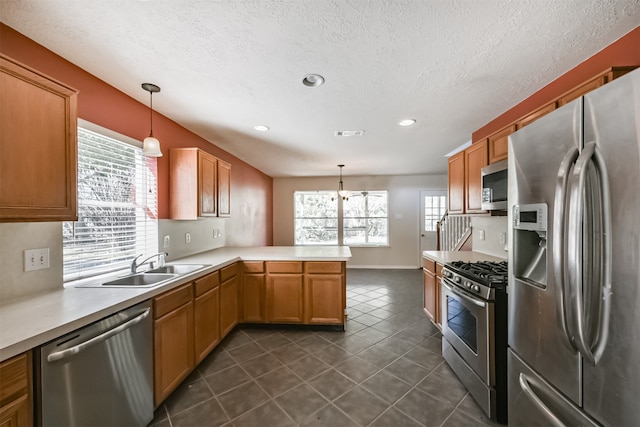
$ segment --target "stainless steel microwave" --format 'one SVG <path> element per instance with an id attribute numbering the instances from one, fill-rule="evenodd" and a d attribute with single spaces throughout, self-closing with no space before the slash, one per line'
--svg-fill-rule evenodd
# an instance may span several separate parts
<path id="1" fill-rule="evenodd" d="M 507 182 L 507 160 L 503 160 L 484 167 L 481 171 L 482 185 L 482 199 L 481 208 L 484 210 L 507 210 L 507 193 L 508 189 Z"/>

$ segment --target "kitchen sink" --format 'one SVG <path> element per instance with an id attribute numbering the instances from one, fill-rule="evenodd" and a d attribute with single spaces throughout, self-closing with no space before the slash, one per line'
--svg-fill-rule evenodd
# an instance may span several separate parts
<path id="1" fill-rule="evenodd" d="M 174 264 L 170 265 L 167 265 L 150 270 L 144 274 L 156 274 L 160 273 L 167 274 L 175 274 L 180 275 L 187 274 L 209 267 L 209 265 L 199 264 Z"/>
<path id="2" fill-rule="evenodd" d="M 128 276 L 102 283 L 101 286 L 110 287 L 108 286 L 125 287 L 147 287 L 156 286 L 175 278 L 180 275 L 175 273 L 171 274 L 166 273 L 164 274 L 156 274 L 147 272 L 145 273 L 140 273 Z"/>

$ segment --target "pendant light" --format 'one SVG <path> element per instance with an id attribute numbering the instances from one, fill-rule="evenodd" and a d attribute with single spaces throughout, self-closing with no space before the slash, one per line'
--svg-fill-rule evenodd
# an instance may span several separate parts
<path id="1" fill-rule="evenodd" d="M 153 136 L 152 120 L 153 116 L 152 99 L 153 92 L 154 93 L 160 92 L 160 87 L 154 84 L 148 83 L 143 83 L 142 88 L 150 93 L 150 135 L 144 139 L 143 144 L 143 148 L 142 155 L 149 157 L 162 157 L 163 155 L 160 149 L 160 143 L 158 139 Z"/>
<path id="2" fill-rule="evenodd" d="M 342 198 L 342 200 L 347 200 L 351 196 L 351 192 L 347 190 L 344 190 L 343 184 L 342 173 L 342 168 L 345 166 L 342 164 L 337 166 L 340 168 L 340 175 L 338 193 L 337 191 L 338 196 Z"/>

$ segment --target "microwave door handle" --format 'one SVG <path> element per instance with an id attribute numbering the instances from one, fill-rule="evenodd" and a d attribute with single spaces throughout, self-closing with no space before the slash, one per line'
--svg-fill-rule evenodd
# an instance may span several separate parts
<path id="1" fill-rule="evenodd" d="M 572 147 L 565 155 L 559 168 L 556 183 L 554 206 L 553 225 L 553 254 L 552 258 L 556 287 L 559 303 L 557 306 L 559 322 L 564 335 L 566 345 L 572 350 L 577 350 L 570 332 L 568 318 L 570 311 L 570 306 L 567 299 L 569 281 L 567 275 L 568 268 L 567 263 L 567 247 L 565 243 L 565 226 L 568 201 L 567 194 L 569 177 L 573 166 L 579 154 L 578 147 Z"/>
<path id="2" fill-rule="evenodd" d="M 611 308 L 610 290 L 611 286 L 611 215 L 607 173 L 605 164 L 594 142 L 589 142 L 584 148 L 575 165 L 571 179 L 571 200 L 569 214 L 569 255 L 572 266 L 570 271 L 571 281 L 572 322 L 575 328 L 575 343 L 580 353 L 593 365 L 597 364 L 602 356 L 608 338 L 609 320 Z M 603 283 L 599 283 L 602 300 L 602 311 L 597 305 L 592 305 L 591 310 L 598 309 L 598 328 L 593 346 L 587 335 L 585 324 L 585 313 L 584 298 L 582 288 L 582 221 L 584 214 L 584 200 L 587 166 L 592 160 L 600 176 L 600 191 L 602 192 L 604 233 L 603 238 L 604 251 L 603 268 Z"/>

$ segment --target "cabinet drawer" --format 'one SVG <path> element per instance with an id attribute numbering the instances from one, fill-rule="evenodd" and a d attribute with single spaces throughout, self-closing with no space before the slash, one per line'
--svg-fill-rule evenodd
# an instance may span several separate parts
<path id="1" fill-rule="evenodd" d="M 424 269 L 430 271 L 430 272 L 435 274 L 436 270 L 436 262 L 428 258 L 424 258 L 423 261 L 423 265 Z"/>
<path id="2" fill-rule="evenodd" d="M 225 267 L 223 267 L 220 271 L 220 282 L 224 282 L 237 274 L 237 263 L 235 263 L 229 266 Z"/>
<path id="3" fill-rule="evenodd" d="M 30 353 L 25 353 L 0 363 L 0 407 L 23 394 L 27 394 L 30 388 L 29 381 Z"/>
<path id="4" fill-rule="evenodd" d="M 312 273 L 327 274 L 332 273 L 330 274 L 342 273 L 343 262 L 332 262 L 305 262 L 305 271 L 308 273 Z"/>
<path id="5" fill-rule="evenodd" d="M 192 301 L 193 297 L 193 289 L 191 283 L 188 283 L 178 288 L 165 293 L 159 296 L 154 299 L 154 318 L 157 319 L 177 308 Z"/>
<path id="6" fill-rule="evenodd" d="M 303 273 L 303 265 L 302 261 L 271 261 L 267 263 L 267 273 Z"/>
<path id="7" fill-rule="evenodd" d="M 442 277 L 442 273 L 443 265 L 439 263 L 436 263 L 436 276 L 441 277 Z"/>
<path id="8" fill-rule="evenodd" d="M 219 285 L 220 281 L 219 279 L 219 275 L 218 271 L 215 272 L 208 275 L 195 280 L 194 285 L 195 293 L 196 298 L 201 295 Z"/>
<path id="9" fill-rule="evenodd" d="M 264 271 L 264 262 L 259 261 L 261 262 L 243 262 L 243 271 L 246 273 L 263 273 Z"/>

